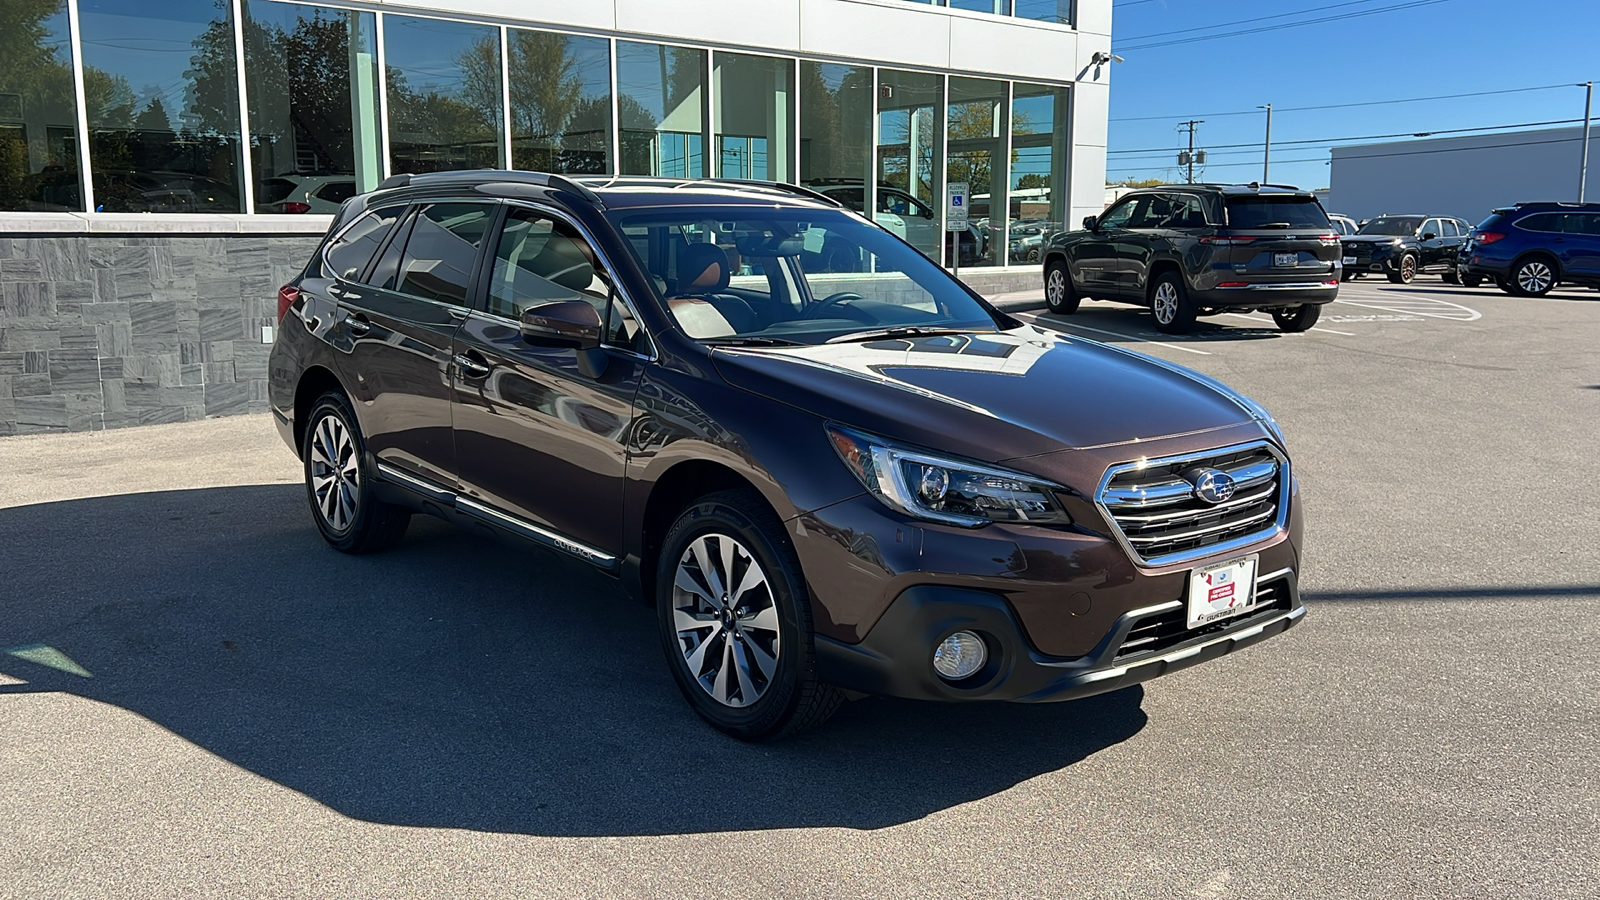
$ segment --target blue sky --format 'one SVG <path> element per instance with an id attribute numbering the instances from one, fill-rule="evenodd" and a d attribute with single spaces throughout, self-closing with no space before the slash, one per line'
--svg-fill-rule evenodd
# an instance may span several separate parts
<path id="1" fill-rule="evenodd" d="M 1328 186 L 1328 139 L 1425 132 L 1583 118 L 1584 90 L 1572 84 L 1600 78 L 1600 0 L 1155 0 L 1114 0 L 1113 51 L 1127 60 L 1113 67 L 1107 180 L 1158 178 L 1182 181 L 1173 149 L 1187 142 L 1177 123 L 1191 118 L 1206 120 L 1197 128 L 1197 146 L 1210 150 L 1205 180 L 1246 182 L 1260 179 L 1265 114 L 1256 106 L 1274 104 L 1271 181 L 1315 188 Z M 1140 46 L 1378 10 L 1375 14 L 1231 37 L 1156 47 Z M 1299 111 L 1290 108 L 1460 94 L 1473 95 L 1449 100 Z M 1556 89 L 1493 94 L 1487 92 L 1562 84 Z"/>

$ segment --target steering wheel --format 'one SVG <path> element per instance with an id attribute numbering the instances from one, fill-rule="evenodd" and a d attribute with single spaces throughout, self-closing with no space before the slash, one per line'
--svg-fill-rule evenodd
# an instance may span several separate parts
<path id="1" fill-rule="evenodd" d="M 858 293 L 849 291 L 842 291 L 830 295 L 820 300 L 813 302 L 802 314 L 801 319 L 809 319 L 822 318 L 821 313 L 839 305 L 845 304 L 853 300 L 865 300 L 863 296 Z"/>

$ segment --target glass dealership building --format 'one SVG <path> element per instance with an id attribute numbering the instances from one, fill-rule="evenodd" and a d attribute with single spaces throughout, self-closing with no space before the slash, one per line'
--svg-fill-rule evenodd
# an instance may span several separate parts
<path id="1" fill-rule="evenodd" d="M 937 259 L 1037 283 L 1034 236 L 1102 209 L 1109 71 L 1093 55 L 1109 49 L 1111 0 L 393 0 L 309 3 L 259 0 L 0 0 L 0 373 L 0 435 L 23 399 L 64 395 L 38 392 L 48 360 L 7 355 L 94 350 L 102 360 L 135 357 L 134 334 L 97 332 L 94 347 L 69 347 L 41 331 L 91 328 L 80 307 L 119 303 L 219 304 L 208 278 L 166 260 L 191 260 L 237 298 L 243 327 L 211 330 L 241 343 L 268 339 L 251 290 L 266 301 L 342 200 L 394 173 L 506 167 L 585 175 L 756 178 L 810 185 L 865 211 Z M 194 374 L 203 387 L 226 375 L 187 314 L 179 315 L 175 387 L 189 387 L 185 366 L 214 366 Z M 121 424 L 102 386 L 99 412 L 85 399 L 46 409 L 49 428 Z M 944 189 L 954 181 L 970 184 L 973 225 L 960 241 L 944 239 Z M 51 262 L 66 249 L 106 263 L 111 275 Z M 177 393 L 153 408 L 186 410 L 185 418 L 211 404 Z M 253 389 L 229 389 L 230 407 L 260 405 Z M 143 350 L 168 355 L 172 341 L 144 341 Z M 101 235 L 116 239 L 121 256 L 95 241 Z"/>

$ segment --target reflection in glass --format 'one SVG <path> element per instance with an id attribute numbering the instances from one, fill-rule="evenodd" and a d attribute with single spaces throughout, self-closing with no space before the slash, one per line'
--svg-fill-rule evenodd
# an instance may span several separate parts
<path id="1" fill-rule="evenodd" d="M 83 48 L 85 91 L 95 201 L 98 210 L 145 212 L 240 212 L 240 125 L 235 42 L 227 5 L 205 0 L 165 0 L 157 5 L 141 0 L 79 0 L 80 30 Z"/>
<path id="2" fill-rule="evenodd" d="M 1012 165 L 1009 180 L 1009 258 L 1012 263 L 1029 264 L 1039 263 L 1043 242 L 1052 234 L 1065 229 L 1068 150 L 1063 129 L 1058 131 L 1055 123 L 1067 121 L 1067 87 L 1014 84 L 1012 111 Z"/>
<path id="3" fill-rule="evenodd" d="M 802 183 L 817 187 L 841 185 L 853 186 L 858 194 L 871 177 L 872 69 L 865 67 L 809 62 L 800 63 L 800 177 Z M 863 213 L 865 208 L 858 203 L 855 208 Z"/>
<path id="4" fill-rule="evenodd" d="M 654 44 L 617 41 L 617 84 L 622 160 L 619 168 L 620 174 L 697 178 L 707 176 L 704 148 L 704 89 L 706 81 L 706 55 L 704 51 Z"/>
<path id="5" fill-rule="evenodd" d="M 942 224 L 936 213 L 942 206 L 943 179 L 941 162 L 943 89 L 941 76 L 924 73 L 878 70 L 877 172 L 880 222 L 936 261 L 941 258 Z M 892 212 L 905 220 L 899 229 L 882 214 L 895 203 L 903 204 L 909 213 Z"/>
<path id="6" fill-rule="evenodd" d="M 1073 0 L 1015 0 L 1014 15 L 1018 17 L 1067 24 L 1071 24 L 1071 8 Z"/>
<path id="7" fill-rule="evenodd" d="M 949 0 L 948 5 L 952 8 L 1005 15 L 1010 13 L 1011 0 Z"/>
<path id="8" fill-rule="evenodd" d="M 714 58 L 717 102 L 713 120 L 717 161 L 716 177 L 792 181 L 794 68 L 792 60 L 718 52 Z"/>
<path id="9" fill-rule="evenodd" d="M 1006 82 L 952 77 L 949 84 L 948 179 L 950 183 L 968 183 L 970 196 L 969 215 L 974 233 L 972 247 L 962 244 L 960 265 L 996 265 L 1004 262 L 995 251 L 1003 239 L 1000 212 L 1005 209 L 1004 162 L 1004 131 Z M 991 209 L 995 217 L 991 226 Z"/>
<path id="10" fill-rule="evenodd" d="M 9 3 L 0 6 L 0 210 L 27 211 L 83 211 L 78 172 L 76 121 L 70 42 L 65 0 L 38 0 L 27 4 Z"/>
<path id="11" fill-rule="evenodd" d="M 344 200 L 360 192 L 372 190 L 382 178 L 377 97 L 375 18 L 371 13 L 256 0 L 244 4 L 245 65 L 251 139 L 253 189 L 257 213 L 334 214 Z"/>
<path id="12" fill-rule="evenodd" d="M 557 173 L 602 174 L 610 172 L 611 96 L 609 41 L 599 38 L 572 36 L 514 28 L 508 31 L 513 168 Z"/>
<path id="13" fill-rule="evenodd" d="M 384 17 L 391 172 L 416 173 L 465 169 L 502 167 L 502 91 L 499 30 L 488 26 L 391 15 Z"/>

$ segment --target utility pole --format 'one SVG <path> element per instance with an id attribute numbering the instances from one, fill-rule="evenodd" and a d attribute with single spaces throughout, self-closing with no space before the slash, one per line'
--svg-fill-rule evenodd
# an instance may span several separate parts
<path id="1" fill-rule="evenodd" d="M 1587 172 L 1589 153 L 1592 104 L 1593 81 L 1578 85 L 1586 88 L 1586 105 L 1582 141 L 1582 151 L 1580 167 L 1580 181 L 1578 197 L 1579 204 L 1585 202 Z"/>
<path id="2" fill-rule="evenodd" d="M 1179 125 L 1185 129 L 1188 135 L 1188 149 L 1179 162 L 1187 167 L 1186 182 L 1194 183 L 1194 166 L 1196 161 L 1195 140 L 1196 125 L 1204 123 L 1204 120 L 1190 120 Z"/>
<path id="3" fill-rule="evenodd" d="M 1273 107 L 1271 103 L 1257 107 L 1266 110 L 1266 125 L 1264 147 L 1264 156 L 1262 184 L 1270 183 L 1270 158 L 1272 115 Z"/>

